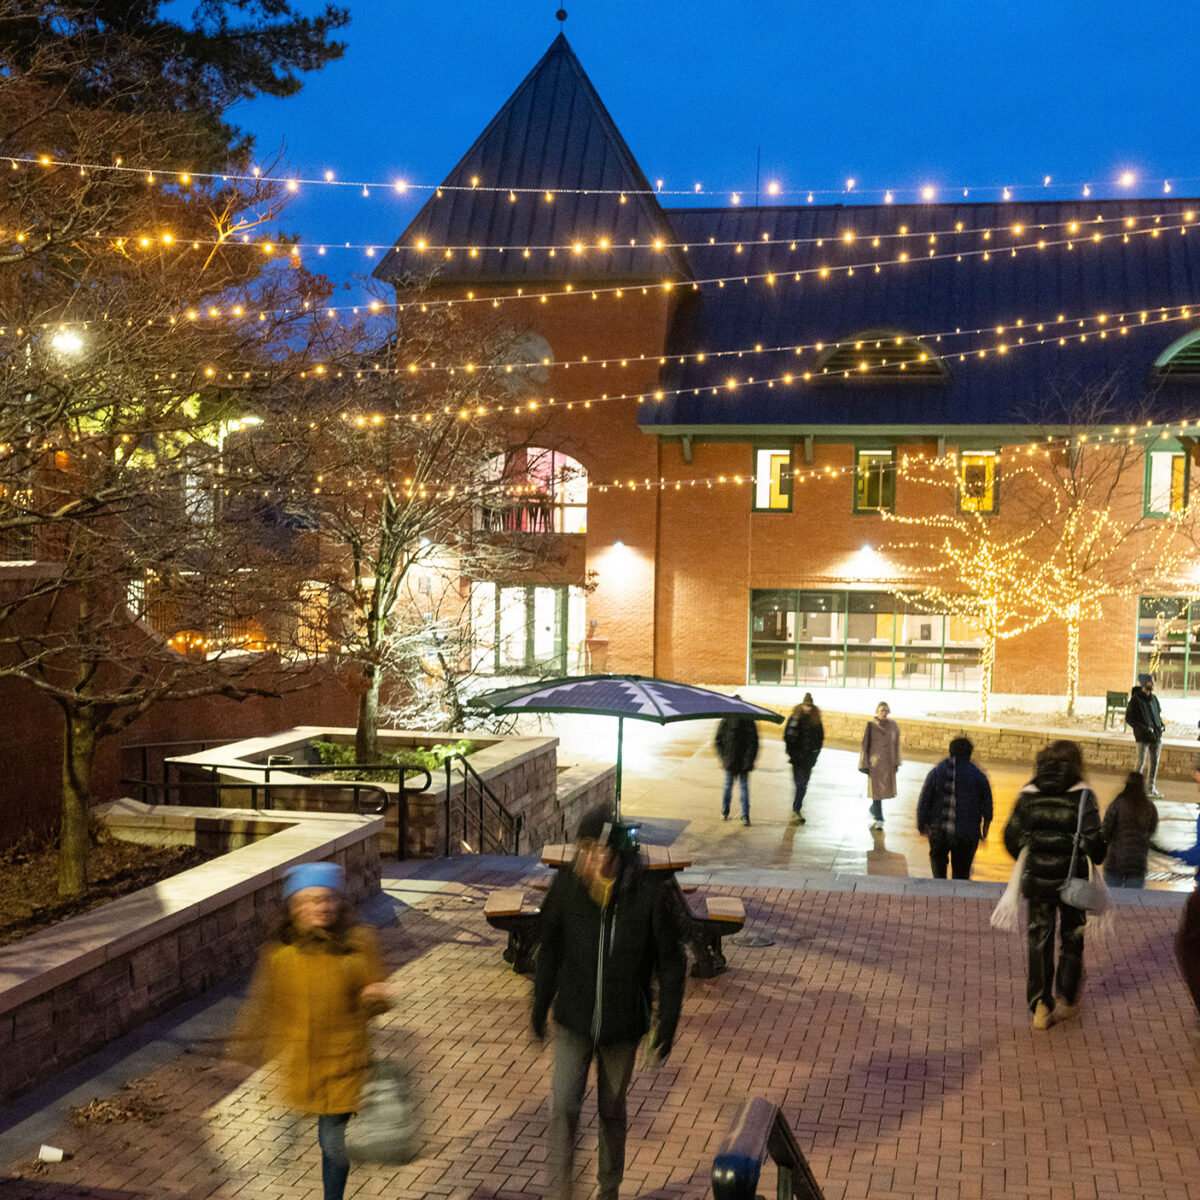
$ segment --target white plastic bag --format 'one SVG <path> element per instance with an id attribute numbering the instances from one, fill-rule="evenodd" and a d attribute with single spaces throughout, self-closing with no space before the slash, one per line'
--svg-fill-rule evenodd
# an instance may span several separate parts
<path id="1" fill-rule="evenodd" d="M 346 1126 L 345 1143 L 348 1156 L 353 1162 L 398 1165 L 405 1164 L 415 1158 L 419 1147 L 419 1122 L 417 1108 L 406 1073 L 393 1063 L 375 1060 L 363 1089 L 359 1108 Z"/>
<path id="2" fill-rule="evenodd" d="M 1020 901 L 1021 897 L 1020 886 L 1028 851 L 1028 846 L 1023 846 L 1016 860 L 1004 893 L 991 914 L 990 924 L 999 931 L 1013 933 L 1020 931 Z"/>

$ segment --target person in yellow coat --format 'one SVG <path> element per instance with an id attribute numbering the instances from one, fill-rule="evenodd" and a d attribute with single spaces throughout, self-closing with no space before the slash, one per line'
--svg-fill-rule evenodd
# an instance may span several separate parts
<path id="1" fill-rule="evenodd" d="M 230 1045 L 230 1056 L 251 1066 L 278 1063 L 281 1098 L 292 1108 L 317 1115 L 324 1200 L 342 1200 L 349 1171 L 345 1142 L 345 1126 L 357 1108 L 370 1065 L 367 1019 L 389 1007 L 384 968 L 373 931 L 359 924 L 344 896 L 344 875 L 337 863 L 315 862 L 295 866 L 286 874 L 283 892 L 285 911 L 279 926 L 262 952 Z"/>

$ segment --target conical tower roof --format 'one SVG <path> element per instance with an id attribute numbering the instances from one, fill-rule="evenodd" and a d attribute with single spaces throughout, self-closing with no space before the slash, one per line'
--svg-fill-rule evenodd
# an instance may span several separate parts
<path id="1" fill-rule="evenodd" d="M 523 282 L 580 280 L 679 281 L 692 277 L 681 253 L 669 245 L 677 240 L 649 184 L 564 36 L 560 35 L 410 224 L 373 274 L 383 280 L 435 272 L 438 279 L 458 283 Z"/>

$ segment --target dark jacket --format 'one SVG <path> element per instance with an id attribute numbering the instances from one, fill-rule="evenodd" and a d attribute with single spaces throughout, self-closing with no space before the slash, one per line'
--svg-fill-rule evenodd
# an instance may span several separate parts
<path id="1" fill-rule="evenodd" d="M 794 765 L 811 769 L 815 764 L 823 745 L 823 726 L 818 709 L 812 707 L 807 714 L 802 711 L 801 706 L 795 706 L 785 725 L 783 736 L 786 752 L 790 762 Z"/>
<path id="2" fill-rule="evenodd" d="M 716 733 L 715 744 L 725 771 L 741 774 L 753 770 L 758 750 L 758 733 L 753 719 L 747 716 L 730 715 L 721 720 Z"/>
<path id="3" fill-rule="evenodd" d="M 1125 722 L 1132 730 L 1138 743 L 1153 743 L 1162 740 L 1164 729 L 1159 700 L 1153 692 L 1146 694 L 1140 686 L 1135 686 L 1131 691 L 1131 695 L 1125 713 Z"/>
<path id="4" fill-rule="evenodd" d="M 916 817 L 918 832 L 926 834 L 941 827 L 949 805 L 953 799 L 956 836 L 963 839 L 980 839 L 985 823 L 990 825 L 993 815 L 993 799 L 989 781 L 983 771 L 965 757 L 948 757 L 931 769 L 927 775 L 920 794 Z"/>
<path id="5" fill-rule="evenodd" d="M 533 1024 L 543 1026 L 552 1004 L 555 1021 L 598 1045 L 638 1041 L 649 1029 L 652 997 L 651 979 L 658 976 L 657 1043 L 671 1043 L 682 1007 L 686 962 L 677 905 L 672 902 L 670 873 L 652 873 L 631 862 L 622 869 L 607 904 L 602 910 L 571 867 L 561 869 L 547 893 L 540 917 L 540 943 L 534 989 Z"/>
<path id="6" fill-rule="evenodd" d="M 1067 876 L 1078 818 L 1078 807 L 1082 795 L 1084 804 L 1081 845 L 1076 861 L 1075 876 L 1087 877 L 1087 857 L 1097 864 L 1104 860 L 1105 844 L 1096 797 L 1084 782 L 1066 778 L 1062 763 L 1052 763 L 1020 792 L 1004 833 L 1005 845 L 1011 855 L 1017 858 L 1023 846 L 1028 845 L 1029 851 L 1022 879 L 1022 894 L 1029 900 L 1057 900 L 1059 887 Z"/>
<path id="7" fill-rule="evenodd" d="M 1156 806 L 1147 800 L 1145 807 L 1136 809 L 1127 802 L 1124 793 L 1120 793 L 1111 803 L 1103 818 L 1102 828 L 1107 846 L 1105 861 L 1107 874 L 1120 878 L 1145 876 L 1151 839 L 1157 827 L 1158 817 Z"/>

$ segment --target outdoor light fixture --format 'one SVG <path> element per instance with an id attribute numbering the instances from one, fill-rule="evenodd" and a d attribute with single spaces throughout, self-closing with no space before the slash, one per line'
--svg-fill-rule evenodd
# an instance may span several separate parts
<path id="1" fill-rule="evenodd" d="M 84 347 L 84 341 L 80 334 L 74 330 L 64 329 L 55 333 L 51 340 L 51 345 L 54 350 L 62 354 L 73 355 L 80 353 Z"/>

